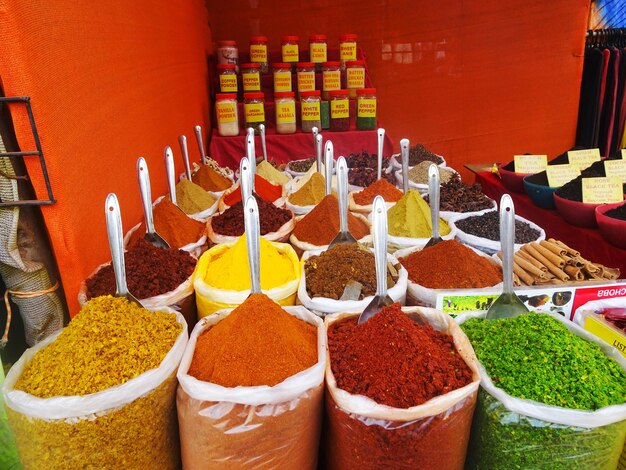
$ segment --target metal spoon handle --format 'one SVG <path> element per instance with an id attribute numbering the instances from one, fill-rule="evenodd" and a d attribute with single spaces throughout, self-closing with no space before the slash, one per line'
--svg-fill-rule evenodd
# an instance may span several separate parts
<path id="1" fill-rule="evenodd" d="M 345 233 L 349 233 L 348 222 L 348 203 L 347 199 L 348 191 L 348 180 L 347 176 L 348 170 L 346 161 L 344 157 L 340 156 L 337 161 L 337 176 L 338 192 L 339 206 L 340 228 L 340 232 Z"/>
<path id="2" fill-rule="evenodd" d="M 187 140 L 185 135 L 180 135 L 178 139 L 181 150 L 186 175 L 188 180 L 191 181 L 191 171 L 190 167 L 188 151 Z"/>
<path id="3" fill-rule="evenodd" d="M 151 191 L 148 167 L 144 157 L 140 157 L 137 161 L 137 173 L 144 216 L 146 228 L 146 233 L 153 235 L 155 234 L 154 220 L 153 217 Z"/>
<path id="4" fill-rule="evenodd" d="M 378 154 L 377 179 L 381 179 L 382 175 L 383 148 L 384 139 L 385 135 L 385 128 L 378 128 L 377 135 L 377 148 Z"/>
<path id="5" fill-rule="evenodd" d="M 242 197 L 242 201 L 247 201 L 250 196 L 252 196 L 252 177 L 250 165 L 248 157 L 243 157 L 240 163 L 240 185 Z"/>
<path id="6" fill-rule="evenodd" d="M 317 164 L 317 171 L 321 173 L 322 173 L 322 166 L 323 158 L 322 160 L 323 150 L 323 138 L 322 134 L 318 134 L 316 137 L 315 144 L 315 152 Z"/>
<path id="7" fill-rule="evenodd" d="M 325 177 L 326 191 L 326 195 L 330 195 L 332 191 L 332 174 L 334 154 L 334 149 L 332 141 L 328 140 L 325 146 Z"/>
<path id="8" fill-rule="evenodd" d="M 250 197 L 245 200 L 244 221 L 249 264 L 251 284 L 251 293 L 261 293 L 260 280 L 260 229 L 258 205 L 254 197 Z"/>
<path id="9" fill-rule="evenodd" d="M 409 189 L 408 179 L 409 155 L 409 151 L 410 143 L 409 139 L 404 138 L 400 140 L 401 154 L 401 158 L 403 181 L 403 189 L 404 193 L 407 193 Z"/>
<path id="10" fill-rule="evenodd" d="M 205 152 L 202 134 L 202 129 L 200 125 L 196 125 L 194 129 L 197 143 L 200 155 L 200 162 L 204 164 L 205 156 Z"/>
<path id="11" fill-rule="evenodd" d="M 440 197 L 440 178 L 438 169 L 436 164 L 431 164 L 428 171 L 429 185 L 429 198 L 431 213 L 432 233 L 432 237 L 436 239 L 440 238 L 439 223 Z"/>
<path id="12" fill-rule="evenodd" d="M 173 154 L 171 147 L 166 146 L 164 153 L 165 167 L 168 187 L 170 199 L 173 204 L 177 204 L 176 196 L 175 183 L 175 172 Z"/>
<path id="13" fill-rule="evenodd" d="M 515 211 L 513 202 L 509 194 L 504 194 L 500 201 L 500 236 L 502 253 L 503 289 L 503 294 L 513 294 L 513 267 L 514 251 L 515 229 Z"/>
<path id="14" fill-rule="evenodd" d="M 317 137 L 319 134 L 319 129 L 315 126 L 311 129 L 313 140 L 314 155 L 317 156 Z M 319 165 L 318 167 L 318 172 L 319 170 Z"/>
<path id="15" fill-rule="evenodd" d="M 254 128 L 248 128 L 246 138 L 246 155 L 250 163 L 251 171 L 253 175 L 256 174 L 256 155 L 254 133 Z"/>
<path id="16" fill-rule="evenodd" d="M 385 202 L 382 196 L 376 196 L 373 205 L 373 238 L 377 284 L 377 291 L 376 295 L 383 297 L 387 295 L 387 212 Z"/>
<path id="17" fill-rule="evenodd" d="M 115 193 L 111 193 L 106 197 L 105 210 L 105 215 L 108 239 L 111 255 L 116 285 L 116 291 L 117 295 L 124 296 L 129 294 L 126 278 L 124 255 L 124 246 L 122 230 L 121 214 L 118 200 Z"/>
<path id="18" fill-rule="evenodd" d="M 266 139 L 266 134 L 265 125 L 260 123 L 259 128 L 263 155 L 263 159 L 267 162 L 267 158 Z"/>

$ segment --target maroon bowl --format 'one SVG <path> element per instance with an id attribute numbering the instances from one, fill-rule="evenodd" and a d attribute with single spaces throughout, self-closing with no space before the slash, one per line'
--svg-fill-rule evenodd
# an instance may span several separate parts
<path id="1" fill-rule="evenodd" d="M 603 238 L 613 245 L 626 250 L 626 221 L 606 216 L 605 213 L 610 210 L 625 204 L 624 202 L 619 202 L 617 203 L 600 205 L 595 210 L 596 218 L 600 233 L 602 234 Z"/>
<path id="2" fill-rule="evenodd" d="M 555 192 L 553 196 L 556 208 L 562 217 L 570 224 L 578 227 L 589 228 L 593 228 L 597 227 L 595 208 L 601 204 L 592 204 L 569 200 L 561 197 Z"/>
<path id="3" fill-rule="evenodd" d="M 525 193 L 524 185 L 523 180 L 529 174 L 517 173 L 513 172 L 514 166 L 514 160 L 506 164 L 501 164 L 498 168 L 499 173 L 503 184 L 507 189 L 513 192 L 520 193 Z"/>

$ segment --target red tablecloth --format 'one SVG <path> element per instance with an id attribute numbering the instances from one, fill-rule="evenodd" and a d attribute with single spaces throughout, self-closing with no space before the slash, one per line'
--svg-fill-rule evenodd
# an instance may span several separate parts
<path id="1" fill-rule="evenodd" d="M 566 222 L 555 210 L 542 209 L 535 205 L 526 194 L 514 193 L 507 190 L 496 175 L 486 172 L 478 172 L 475 180 L 482 186 L 484 194 L 498 201 L 504 193 L 509 193 L 514 201 L 516 214 L 532 221 L 543 228 L 546 232 L 547 236 L 560 240 L 580 252 L 583 257 L 592 261 L 600 263 L 610 267 L 618 267 L 621 271 L 621 278 L 626 278 L 626 250 L 615 247 L 604 240 L 598 229 L 588 229 L 575 227 Z"/>

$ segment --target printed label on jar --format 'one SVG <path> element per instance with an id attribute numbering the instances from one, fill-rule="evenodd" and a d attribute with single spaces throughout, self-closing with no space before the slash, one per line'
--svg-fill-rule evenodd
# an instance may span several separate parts
<path id="1" fill-rule="evenodd" d="M 349 118 L 349 99 L 342 99 L 340 100 L 331 100 L 330 104 L 331 110 L 331 119 Z"/>
<path id="2" fill-rule="evenodd" d="M 295 108 L 295 103 L 276 103 L 276 119 L 277 123 L 296 123 Z"/>
<path id="3" fill-rule="evenodd" d="M 292 91 L 291 72 L 274 72 L 274 92 L 288 92 Z"/>
<path id="4" fill-rule="evenodd" d="M 268 61 L 267 56 L 267 45 L 250 45 L 250 58 L 251 62 L 256 63 L 265 63 Z"/>
<path id="5" fill-rule="evenodd" d="M 345 42 L 340 44 L 340 60 L 356 60 L 357 56 L 357 46 L 356 42 Z"/>
<path id="6" fill-rule="evenodd" d="M 299 49 L 297 44 L 282 44 L 282 56 L 283 62 L 299 62 Z"/>
<path id="7" fill-rule="evenodd" d="M 318 63 L 327 62 L 327 47 L 326 43 L 310 43 L 310 58 L 311 62 Z"/>
<path id="8" fill-rule="evenodd" d="M 238 92 L 237 83 L 237 76 L 233 74 L 224 74 L 220 76 L 220 88 L 222 92 Z"/>
<path id="9" fill-rule="evenodd" d="M 219 123 L 229 123 L 237 121 L 237 107 L 236 103 L 218 102 L 216 105 L 216 109 L 217 119 Z"/>
<path id="10" fill-rule="evenodd" d="M 302 120 L 305 121 L 320 121 L 320 101 L 315 101 L 313 102 L 301 102 L 301 106 Z"/>
<path id="11" fill-rule="evenodd" d="M 244 104 L 245 118 L 246 122 L 264 122 L 265 120 L 264 109 L 264 105 L 261 103 L 251 103 L 249 104 Z"/>
<path id="12" fill-rule="evenodd" d="M 252 91 L 261 91 L 260 81 L 260 77 L 258 72 L 252 72 L 250 73 L 242 73 L 243 88 L 245 92 Z"/>
<path id="13" fill-rule="evenodd" d="M 362 98 L 358 100 L 357 109 L 357 117 L 376 117 L 376 113 L 377 101 L 376 99 L 368 99 Z"/>
<path id="14" fill-rule="evenodd" d="M 315 72 L 297 72 L 298 90 L 300 91 L 311 91 L 315 90 Z"/>
<path id="15" fill-rule="evenodd" d="M 347 78 L 347 88 L 356 89 L 360 89 L 365 87 L 365 68 L 349 68 L 346 70 Z"/>
<path id="16" fill-rule="evenodd" d="M 335 71 L 323 71 L 323 91 L 337 90 L 341 89 L 341 75 L 339 70 Z"/>

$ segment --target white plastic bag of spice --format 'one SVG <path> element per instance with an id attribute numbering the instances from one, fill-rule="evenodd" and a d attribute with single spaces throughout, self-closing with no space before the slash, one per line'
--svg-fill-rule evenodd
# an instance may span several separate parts
<path id="1" fill-rule="evenodd" d="M 512 396 L 496 386 L 479 361 L 478 368 L 481 378 L 481 388 L 474 419 L 474 425 L 467 468 L 487 468 L 491 469 L 518 468 L 546 468 L 615 469 L 626 438 L 626 404 L 609 406 L 593 411 L 578 410 L 554 406 Z M 552 313 L 543 313 L 557 319 L 570 331 L 580 337 L 599 346 L 606 356 L 614 359 L 626 372 L 626 359 L 614 348 L 560 315 Z M 459 314 L 454 320 L 460 325 L 471 318 L 484 318 L 487 312 Z"/>
<path id="2" fill-rule="evenodd" d="M 2 392 L 22 463 L 28 469 L 141 468 L 177 469 L 179 465 L 179 445 L 176 424 L 175 397 L 177 383 L 176 372 L 186 347 L 188 338 L 187 325 L 181 314 L 165 307 L 151 310 L 170 311 L 184 328 L 159 366 L 121 384 L 98 392 L 82 396 L 60 396 L 48 398 L 40 398 L 13 388 L 24 370 L 36 353 L 56 340 L 62 330 L 50 336 L 25 352 L 10 370 L 2 388 Z"/>
<path id="3" fill-rule="evenodd" d="M 323 446 L 327 470 L 377 470 L 383 468 L 437 470 L 463 470 L 469 439 L 473 413 L 480 381 L 476 357 L 467 337 L 449 315 L 429 308 L 403 307 L 403 311 L 418 323 L 431 325 L 435 330 L 452 336 L 457 351 L 472 371 L 473 380 L 468 385 L 431 399 L 420 405 L 402 409 L 380 404 L 364 395 L 353 394 L 338 387 L 332 369 L 332 358 L 329 353 L 326 368 L 326 397 L 325 404 L 327 421 Z M 337 313 L 324 318 L 327 331 L 334 323 L 360 315 L 358 311 Z"/>
<path id="4" fill-rule="evenodd" d="M 248 468 L 315 469 L 317 465 L 318 447 L 322 416 L 324 372 L 327 354 L 325 329 L 322 321 L 303 307 L 284 307 L 288 313 L 318 328 L 318 359 L 316 364 L 274 386 L 242 386 L 230 388 L 199 380 L 187 374 L 193 357 L 197 338 L 203 331 L 222 320 L 231 313 L 233 309 L 223 310 L 201 320 L 194 328 L 178 371 L 179 387 L 177 397 L 177 405 L 183 466 L 190 469 L 201 468 L 221 469 Z"/>
<path id="5" fill-rule="evenodd" d="M 435 308 L 437 296 L 441 290 L 451 290 L 449 289 L 438 289 L 426 287 L 412 281 L 409 277 L 407 288 L 407 296 L 406 301 L 408 305 L 415 305 Z M 399 261 L 404 258 L 417 251 L 421 251 L 424 247 L 417 247 L 402 249 L 395 252 L 394 255 Z M 474 248 L 468 247 L 478 255 L 487 259 L 493 265 L 501 268 L 502 264 L 499 258 L 490 256 Z M 490 287 L 484 288 L 485 291 L 491 291 L 495 288 L 502 288 L 502 281 Z M 471 292 L 480 292 L 481 288 L 473 288 Z M 455 262 L 452 258 L 449 262 L 453 263 Z"/>
<path id="6" fill-rule="evenodd" d="M 267 241 L 281 242 L 285 242 L 288 240 L 291 233 L 295 227 L 295 222 L 293 212 L 291 215 L 291 219 L 281 226 L 278 230 L 262 235 Z M 223 235 L 215 232 L 212 225 L 212 216 L 207 222 L 207 229 L 206 231 L 209 239 L 215 244 L 228 243 L 236 241 L 240 236 Z M 216 214 L 213 216 L 217 216 L 221 214 Z"/>
<path id="7" fill-rule="evenodd" d="M 345 311 L 363 310 L 373 300 L 373 295 L 368 296 L 360 300 L 337 300 L 325 297 L 315 297 L 311 298 L 307 291 L 305 271 L 305 262 L 312 256 L 319 255 L 327 249 L 308 251 L 303 254 L 301 263 L 302 269 L 301 281 L 298 290 L 298 301 L 307 308 L 317 314 L 323 315 Z M 396 282 L 393 286 L 388 286 L 388 294 L 394 302 L 405 303 L 408 277 L 408 273 L 393 255 L 388 254 L 387 259 L 398 271 L 398 278 Z"/>

